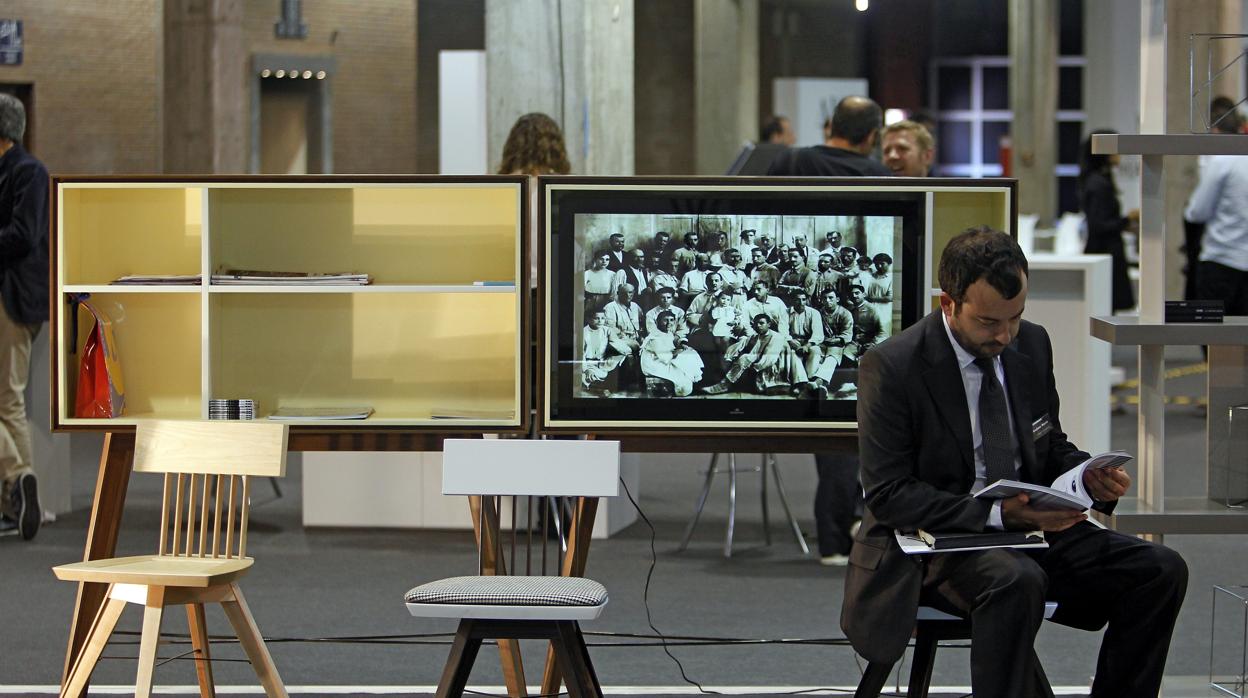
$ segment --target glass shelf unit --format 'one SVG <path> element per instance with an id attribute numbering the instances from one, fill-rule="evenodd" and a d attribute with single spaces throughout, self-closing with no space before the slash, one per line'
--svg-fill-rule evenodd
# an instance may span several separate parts
<path id="1" fill-rule="evenodd" d="M 519 431 L 527 426 L 527 387 L 522 379 L 527 284 L 525 238 L 526 179 L 519 177 L 343 177 L 57 178 L 54 217 L 54 275 L 58 294 L 54 416 L 55 428 L 106 429 L 148 418 L 205 419 L 211 398 L 254 398 L 261 419 L 280 407 L 372 406 L 375 414 L 367 420 L 290 422 L 306 429 L 408 428 L 429 431 Z M 90 330 L 90 313 L 79 312 L 77 334 L 71 326 L 72 296 L 85 293 L 113 319 L 126 393 L 126 413 L 116 419 L 84 419 L 73 416 L 80 350 Z M 211 273 L 225 269 L 321 273 L 368 273 L 372 283 L 362 286 L 297 284 L 236 285 L 210 284 Z M 113 285 L 118 276 L 133 275 L 200 275 L 206 282 L 195 285 Z"/>

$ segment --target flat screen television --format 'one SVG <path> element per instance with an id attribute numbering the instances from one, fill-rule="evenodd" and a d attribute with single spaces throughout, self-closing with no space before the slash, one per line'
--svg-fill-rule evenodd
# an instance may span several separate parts
<path id="1" fill-rule="evenodd" d="M 917 320 L 927 308 L 928 292 L 924 287 L 926 195 L 922 189 L 891 186 L 884 180 L 842 179 L 699 179 L 669 180 L 542 177 L 541 326 L 542 426 L 548 430 L 574 430 L 592 433 L 637 429 L 779 431 L 856 426 L 857 358 L 869 348 Z"/>

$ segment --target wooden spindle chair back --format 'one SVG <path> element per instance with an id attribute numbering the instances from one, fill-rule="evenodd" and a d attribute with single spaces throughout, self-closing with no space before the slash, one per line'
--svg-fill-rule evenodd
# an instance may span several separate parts
<path id="1" fill-rule="evenodd" d="M 510 574 L 515 575 L 569 575 L 572 570 L 583 569 L 584 541 L 577 541 L 575 532 L 580 531 L 585 507 L 582 497 L 564 496 L 506 495 L 477 496 L 473 506 L 478 534 L 478 575 Z"/>
<path id="2" fill-rule="evenodd" d="M 158 556 L 234 559 L 246 557 L 247 528 L 250 510 L 251 478 L 256 477 L 281 477 L 285 472 L 286 432 L 281 424 L 268 423 L 208 422 L 175 425 L 157 422 L 143 425 L 137 432 L 134 468 L 136 472 L 164 473 Z"/>

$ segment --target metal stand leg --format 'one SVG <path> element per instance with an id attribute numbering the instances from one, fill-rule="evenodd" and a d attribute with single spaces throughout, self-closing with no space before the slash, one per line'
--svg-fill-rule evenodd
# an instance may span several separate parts
<path id="1" fill-rule="evenodd" d="M 763 454 L 760 469 L 760 489 L 762 518 L 765 542 L 769 547 L 772 542 L 769 521 L 769 511 L 767 477 L 768 479 L 768 459 L 766 454 Z"/>
<path id="2" fill-rule="evenodd" d="M 706 502 L 716 470 L 716 466 L 719 454 L 715 452 L 712 456 L 704 484 L 701 492 L 698 498 L 693 518 L 688 525 L 681 543 L 677 550 L 678 552 L 686 550 Z"/>
<path id="3" fill-rule="evenodd" d="M 770 462 L 770 468 L 776 483 L 776 488 L 784 510 L 799 546 L 804 555 L 809 555 L 809 550 L 797 520 L 792 513 L 783 484 L 779 469 L 776 464 L 775 454 L 763 454 L 764 462 Z M 767 473 L 763 472 L 764 478 Z"/>
<path id="4" fill-rule="evenodd" d="M 729 509 L 728 513 L 726 537 L 724 549 L 724 556 L 730 558 L 732 554 L 732 544 L 735 520 L 736 496 L 736 453 L 730 453 L 728 458 L 729 462 Z"/>

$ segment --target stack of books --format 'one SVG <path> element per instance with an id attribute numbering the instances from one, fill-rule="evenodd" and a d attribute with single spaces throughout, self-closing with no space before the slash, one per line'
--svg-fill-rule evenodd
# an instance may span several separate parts
<path id="1" fill-rule="evenodd" d="M 115 285 L 197 285 L 201 283 L 201 275 L 126 275 L 109 282 Z"/>
<path id="2" fill-rule="evenodd" d="M 370 274 L 353 272 L 325 273 L 271 271 L 224 269 L 211 274 L 211 283 L 215 285 L 369 285 L 372 281 Z"/>
<path id="3" fill-rule="evenodd" d="M 251 399 L 209 399 L 209 420 L 251 420 L 255 419 L 256 403 Z"/>

